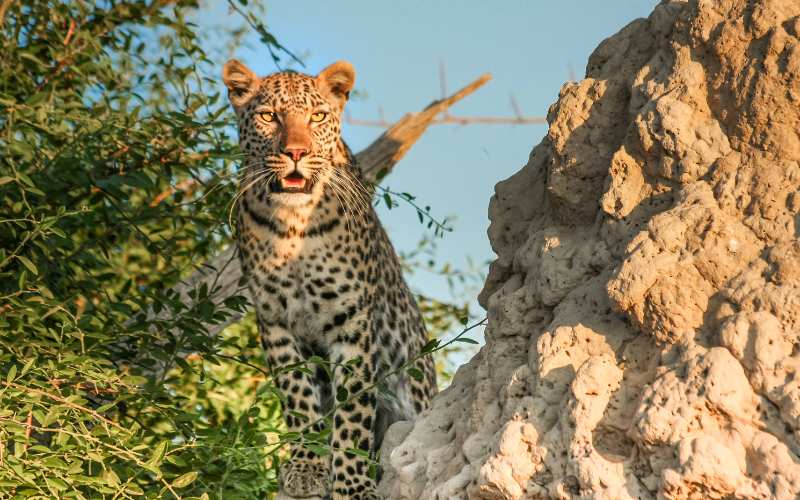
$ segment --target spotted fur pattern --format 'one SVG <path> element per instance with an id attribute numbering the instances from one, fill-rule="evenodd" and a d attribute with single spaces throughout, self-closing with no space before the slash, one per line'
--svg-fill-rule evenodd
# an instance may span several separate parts
<path id="1" fill-rule="evenodd" d="M 246 158 L 238 209 L 238 248 L 255 304 L 259 329 L 269 365 L 285 398 L 284 416 L 289 430 L 301 432 L 309 426 L 321 431 L 322 417 L 332 412 L 331 455 L 320 456 L 299 444 L 290 450 L 290 460 L 281 466 L 281 493 L 298 498 L 329 495 L 334 499 L 377 499 L 374 481 L 368 474 L 368 459 L 346 451 L 353 448 L 375 455 L 387 426 L 396 420 L 412 418 L 426 407 L 436 390 L 435 373 L 429 356 L 415 361 L 415 367 L 424 375 L 419 381 L 399 369 L 418 354 L 428 338 L 417 306 L 402 276 L 399 261 L 371 205 L 372 192 L 363 185 L 352 155 L 340 138 L 340 116 L 355 77 L 350 63 L 337 62 L 315 77 L 296 73 L 278 73 L 260 79 L 237 60 L 225 65 L 224 78 L 238 120 L 241 149 Z M 313 374 L 283 368 L 306 360 L 317 355 L 333 364 L 332 379 L 321 366 Z M 374 389 L 374 383 L 382 380 L 392 398 Z M 337 394 L 350 396 L 346 403 L 335 403 Z"/>

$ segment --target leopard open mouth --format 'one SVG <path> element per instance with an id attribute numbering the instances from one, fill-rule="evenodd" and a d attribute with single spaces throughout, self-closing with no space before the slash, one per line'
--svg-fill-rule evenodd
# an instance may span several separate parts
<path id="1" fill-rule="evenodd" d="M 312 181 L 303 176 L 299 171 L 295 170 L 282 178 L 274 180 L 270 184 L 270 190 L 274 193 L 301 193 L 310 194 L 313 186 Z"/>

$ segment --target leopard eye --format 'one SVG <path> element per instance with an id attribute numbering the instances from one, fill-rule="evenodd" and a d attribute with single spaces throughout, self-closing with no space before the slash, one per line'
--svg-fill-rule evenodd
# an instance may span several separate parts
<path id="1" fill-rule="evenodd" d="M 258 114 L 260 118 L 266 122 L 271 122 L 275 121 L 277 117 L 275 112 L 261 112 Z"/>
<path id="2" fill-rule="evenodd" d="M 316 123 L 323 121 L 327 115 L 327 113 L 323 112 L 316 112 L 311 115 L 311 121 L 314 122 L 318 122 Z"/>

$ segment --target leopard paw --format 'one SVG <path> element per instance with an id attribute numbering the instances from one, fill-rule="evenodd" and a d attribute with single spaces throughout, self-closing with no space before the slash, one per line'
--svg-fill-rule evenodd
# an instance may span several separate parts
<path id="1" fill-rule="evenodd" d="M 280 492 L 288 497 L 299 498 L 326 497 L 328 491 L 329 471 L 328 462 L 320 458 L 312 459 L 301 459 L 295 458 L 281 464 L 280 473 Z"/>
<path id="2" fill-rule="evenodd" d="M 299 497 L 293 497 L 280 492 L 279 491 L 273 499 L 274 500 L 331 500 L 329 495 L 323 497 L 319 496 L 303 497 L 302 499 Z M 268 500 L 273 497 L 267 497 Z"/>
<path id="3" fill-rule="evenodd" d="M 358 493 L 351 496 L 350 498 L 354 500 L 384 500 L 377 493 L 375 490 L 370 490 Z"/>
<path id="4" fill-rule="evenodd" d="M 332 500 L 383 500 L 383 497 L 378 494 L 373 483 L 370 479 L 366 484 L 352 484 L 348 486 L 336 488 L 332 496 Z"/>
<path id="5" fill-rule="evenodd" d="M 383 500 L 383 497 L 379 496 L 375 490 L 366 490 L 368 491 L 357 492 L 353 492 L 345 494 L 335 494 L 331 497 L 334 500 Z"/>

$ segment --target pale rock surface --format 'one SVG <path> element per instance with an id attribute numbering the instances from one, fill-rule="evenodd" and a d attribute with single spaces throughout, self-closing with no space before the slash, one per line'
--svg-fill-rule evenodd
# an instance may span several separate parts
<path id="1" fill-rule="evenodd" d="M 549 132 L 520 171 L 498 185 L 490 206 L 490 239 L 497 256 L 480 299 L 489 312 L 485 348 L 458 372 L 453 383 L 415 423 L 398 423 L 387 436 L 382 456 L 385 472 L 381 487 L 386 498 L 410 500 L 584 498 L 612 499 L 699 498 L 797 498 L 800 491 L 800 1 L 794 0 L 663 1 L 647 19 L 636 20 L 601 44 L 588 61 L 586 79 L 565 84 L 548 114 Z"/>

